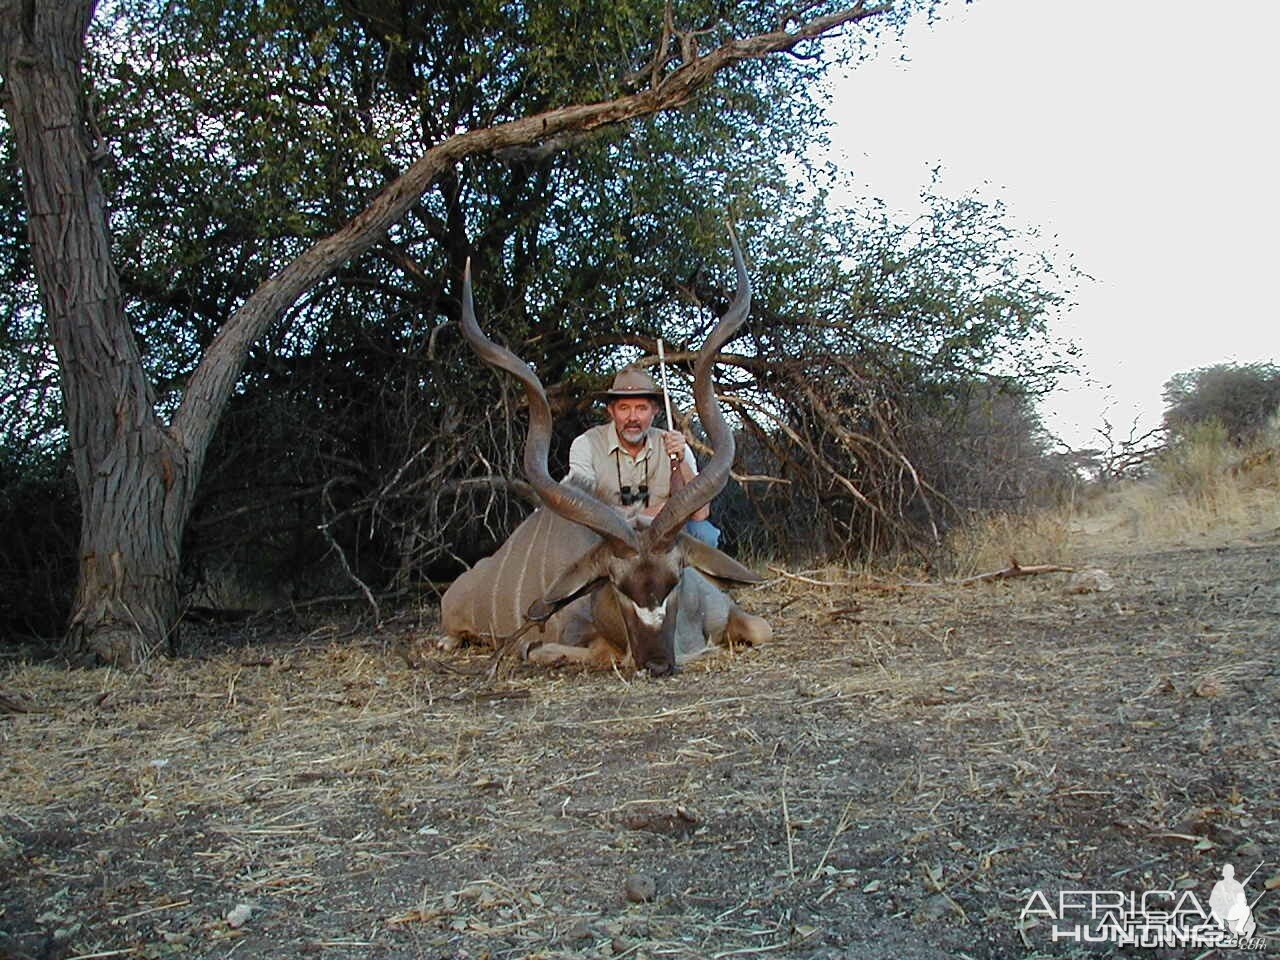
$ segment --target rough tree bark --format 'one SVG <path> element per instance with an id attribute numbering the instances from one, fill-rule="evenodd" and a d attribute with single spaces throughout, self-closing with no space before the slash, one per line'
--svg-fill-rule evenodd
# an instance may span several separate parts
<path id="1" fill-rule="evenodd" d="M 69 631 L 70 641 L 114 662 L 134 662 L 165 641 L 177 619 L 179 544 L 194 486 L 187 451 L 160 422 L 131 329 L 124 320 L 118 278 L 111 257 L 105 202 L 96 168 L 105 156 L 82 91 L 83 38 L 92 12 L 91 2 L 52 4 L 6 4 L 0 7 L 5 107 L 17 146 L 29 219 L 29 235 L 51 338 L 57 351 L 72 454 L 82 508 L 80 574 Z"/>
<path id="2" fill-rule="evenodd" d="M 0 0 L 0 77 L 4 80 L 3 103 L 16 143 L 29 219 L 29 236 L 50 333 L 56 348 L 82 510 L 80 574 L 67 636 L 72 647 L 116 664 L 136 664 L 170 641 L 179 616 L 178 578 L 181 540 L 208 445 L 252 344 L 307 290 L 378 241 L 415 204 L 430 185 L 466 157 L 544 143 L 554 138 L 682 106 L 721 69 L 740 61 L 794 48 L 798 43 L 888 11 L 889 4 L 867 7 L 865 2 L 793 27 L 735 40 L 673 68 L 656 58 L 647 76 L 649 88 L 610 101 L 573 105 L 488 128 L 460 133 L 432 147 L 342 229 L 320 241 L 265 282 L 227 319 L 195 370 L 171 423 L 162 422 L 124 311 L 110 247 L 105 201 L 97 167 L 107 155 L 83 91 L 84 37 L 94 10 L 94 0 Z"/>

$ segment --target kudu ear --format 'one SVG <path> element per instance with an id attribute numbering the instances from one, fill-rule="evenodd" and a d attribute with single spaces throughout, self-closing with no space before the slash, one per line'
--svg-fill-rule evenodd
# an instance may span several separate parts
<path id="1" fill-rule="evenodd" d="M 543 596 L 532 604 L 527 613 L 528 619 L 539 622 L 545 621 L 565 606 L 601 587 L 608 579 L 608 558 L 611 554 L 609 541 L 602 541 L 584 554 L 552 583 Z"/>
<path id="2" fill-rule="evenodd" d="M 762 583 L 765 578 L 726 554 L 681 531 L 677 539 L 679 548 L 686 563 L 694 567 L 704 574 L 715 579 L 743 583 Z"/>

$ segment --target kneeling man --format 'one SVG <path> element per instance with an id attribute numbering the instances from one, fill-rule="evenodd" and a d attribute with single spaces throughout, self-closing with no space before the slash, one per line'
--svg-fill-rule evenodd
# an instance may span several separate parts
<path id="1" fill-rule="evenodd" d="M 653 518 L 674 491 L 697 475 L 697 463 L 681 431 L 658 429 L 652 425 L 661 404 L 661 391 L 651 377 L 638 367 L 627 366 L 617 374 L 610 389 L 604 392 L 609 421 L 582 433 L 571 443 L 568 479 L 573 478 L 594 492 L 597 498 L 612 505 Z M 694 512 L 684 528 L 691 535 L 714 548 L 718 546 L 721 531 L 709 521 L 709 504 Z M 680 465 L 673 476 L 673 462 Z"/>

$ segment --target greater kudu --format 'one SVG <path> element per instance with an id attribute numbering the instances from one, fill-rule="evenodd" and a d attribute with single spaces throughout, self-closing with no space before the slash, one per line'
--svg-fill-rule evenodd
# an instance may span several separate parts
<path id="1" fill-rule="evenodd" d="M 762 578 L 735 560 L 683 533 L 685 521 L 724 487 L 736 451 L 732 432 L 723 419 L 711 380 L 716 355 L 746 319 L 750 303 L 749 281 L 736 238 L 732 238 L 738 288 L 730 307 L 705 340 L 694 365 L 694 401 L 714 454 L 697 477 L 674 493 L 648 526 L 639 525 L 574 482 L 555 483 L 546 467 L 553 419 L 545 392 L 535 373 L 510 351 L 491 342 L 475 321 L 469 263 L 464 274 L 461 329 L 480 358 L 518 378 L 527 395 L 530 423 L 524 451 L 524 471 L 544 505 L 518 527 L 494 556 L 481 561 L 452 584 L 442 599 L 442 627 L 449 638 L 499 641 L 535 621 L 541 624 L 541 634 L 531 634 L 521 651 L 530 661 L 545 664 L 573 662 L 605 667 L 618 663 L 645 669 L 653 676 L 665 675 L 712 643 L 759 643 L 771 637 L 771 627 L 762 619 L 744 612 L 706 577 L 745 583 L 759 582 Z"/>

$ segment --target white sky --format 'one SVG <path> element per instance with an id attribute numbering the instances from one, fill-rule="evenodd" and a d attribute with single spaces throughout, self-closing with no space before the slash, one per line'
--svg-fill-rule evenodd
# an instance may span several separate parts
<path id="1" fill-rule="evenodd" d="M 1280 361 L 1280 326 L 1274 294 L 1280 243 L 1280 132 L 1280 2 L 1249 0 L 1224 6 L 1167 0 L 980 0 L 968 6 L 952 0 L 932 26 L 921 19 L 897 42 L 835 82 L 831 157 L 854 175 L 854 193 L 881 197 L 897 208 L 912 209 L 935 164 L 943 165 L 942 193 L 956 196 L 976 187 L 984 197 L 1003 199 L 1017 221 L 1036 225 L 1075 255 L 1076 266 L 1097 279 L 1078 290 L 1076 307 L 1054 324 L 1055 332 L 1081 345 L 1086 378 L 1068 383 L 1043 406 L 1049 428 L 1074 446 L 1095 445 L 1104 412 L 1123 435 L 1137 416 L 1145 427 L 1159 423 L 1162 384 L 1174 373 L 1223 361 Z"/>

